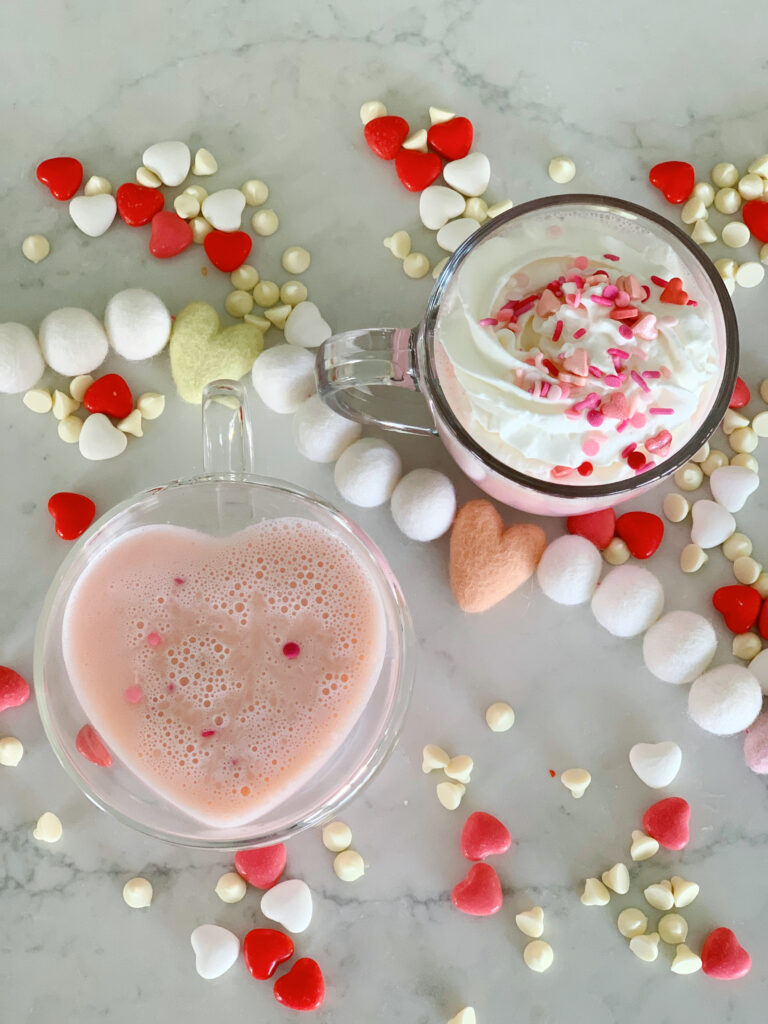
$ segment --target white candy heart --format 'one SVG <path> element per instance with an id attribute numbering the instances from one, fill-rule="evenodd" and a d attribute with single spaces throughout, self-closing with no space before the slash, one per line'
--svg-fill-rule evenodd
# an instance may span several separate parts
<path id="1" fill-rule="evenodd" d="M 180 141 L 166 141 L 151 145 L 144 152 L 142 159 L 143 165 L 156 174 L 166 186 L 176 186 L 182 183 L 188 175 L 191 162 L 191 154 L 188 146 Z"/>
<path id="2" fill-rule="evenodd" d="M 439 246 L 449 252 L 453 252 L 471 235 L 481 226 L 476 219 L 468 217 L 462 217 L 446 224 L 437 232 L 436 241 Z"/>
<path id="3" fill-rule="evenodd" d="M 680 769 L 682 758 L 681 748 L 676 743 L 669 741 L 654 744 L 642 743 L 634 744 L 629 753 L 629 759 L 631 766 L 636 774 L 645 784 L 654 789 L 659 789 L 669 785 L 676 777 Z"/>
<path id="4" fill-rule="evenodd" d="M 227 232 L 239 230 L 243 211 L 247 202 L 241 189 L 228 188 L 212 193 L 205 198 L 202 204 L 202 214 L 215 229 Z"/>
<path id="5" fill-rule="evenodd" d="M 219 977 L 231 968 L 238 958 L 240 947 L 239 939 L 231 931 L 216 925 L 206 924 L 198 927 L 191 933 L 190 941 L 196 957 L 195 965 L 197 972 L 203 979 L 212 980 Z"/>
<path id="6" fill-rule="evenodd" d="M 725 508 L 717 502 L 704 499 L 695 502 L 691 509 L 692 518 L 691 541 L 703 549 L 719 546 L 733 534 L 736 528 L 736 522 L 732 514 Z"/>
<path id="7" fill-rule="evenodd" d="M 480 196 L 485 192 L 489 184 L 491 168 L 488 157 L 481 153 L 471 153 L 464 158 L 446 163 L 443 169 L 443 176 L 446 183 L 467 196 Z"/>
<path id="8" fill-rule="evenodd" d="M 424 226 L 431 230 L 440 230 L 448 221 L 460 216 L 465 211 L 466 199 L 453 189 L 439 185 L 431 185 L 421 192 L 419 202 L 419 214 Z"/>
<path id="9" fill-rule="evenodd" d="M 736 465 L 728 465 L 716 469 L 710 476 L 710 486 L 712 494 L 716 501 L 730 512 L 737 512 L 742 509 L 746 501 L 759 485 L 759 476 L 748 468 Z"/>
<path id="10" fill-rule="evenodd" d="M 332 331 L 329 325 L 323 318 L 317 306 L 312 301 L 302 301 L 295 306 L 285 322 L 284 333 L 286 342 L 306 348 L 316 348 L 331 336 Z"/>
<path id="11" fill-rule="evenodd" d="M 116 457 L 124 451 L 127 445 L 127 437 L 125 433 L 113 426 L 107 415 L 96 413 L 88 416 L 83 425 L 78 441 L 80 452 L 84 458 L 94 461 L 100 461 Z"/>
<path id="12" fill-rule="evenodd" d="M 112 223 L 116 214 L 117 207 L 115 197 L 103 193 L 91 196 L 76 196 L 69 202 L 69 213 L 76 226 L 85 234 L 91 237 L 98 237 L 105 233 Z"/>
<path id="13" fill-rule="evenodd" d="M 301 933 L 309 926 L 312 916 L 313 908 L 311 891 L 304 881 L 295 878 L 279 883 L 264 893 L 261 900 L 261 910 L 264 916 L 280 924 L 292 933 Z"/>

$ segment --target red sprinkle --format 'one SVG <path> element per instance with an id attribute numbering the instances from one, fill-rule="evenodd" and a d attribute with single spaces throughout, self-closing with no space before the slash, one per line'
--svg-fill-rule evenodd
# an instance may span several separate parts
<path id="1" fill-rule="evenodd" d="M 555 328 L 553 332 L 553 341 L 556 342 L 560 339 L 564 326 L 563 320 L 558 320 L 556 323 Z"/>
<path id="2" fill-rule="evenodd" d="M 578 339 L 582 337 L 586 334 L 586 328 L 582 328 L 578 330 L 573 335 L 574 339 Z"/>
<path id="3" fill-rule="evenodd" d="M 183 578 L 179 577 L 175 577 L 174 579 L 174 583 L 178 585 L 180 585 L 184 584 L 185 580 Z"/>
<path id="4" fill-rule="evenodd" d="M 611 261 L 618 262 L 620 258 L 618 255 L 607 253 L 603 254 L 603 258 Z"/>
<path id="5" fill-rule="evenodd" d="M 211 729 L 207 730 L 203 730 L 201 733 L 201 737 L 206 738 L 207 738 L 214 735 L 215 734 L 215 730 Z"/>
<path id="6" fill-rule="evenodd" d="M 550 375 L 556 378 L 558 377 L 559 373 L 557 368 L 553 362 L 547 358 L 542 359 L 542 365 L 546 368 Z"/>
<path id="7" fill-rule="evenodd" d="M 627 458 L 627 462 L 630 468 L 637 470 L 645 466 L 646 460 L 644 455 L 638 451 L 632 451 Z"/>
<path id="8" fill-rule="evenodd" d="M 577 471 L 581 476 L 586 477 L 592 474 L 593 470 L 593 465 L 589 461 L 585 461 L 577 467 Z"/>
<path id="9" fill-rule="evenodd" d="M 656 275 L 652 275 L 650 279 L 652 283 L 653 283 L 662 288 L 666 287 L 670 282 Z"/>
<path id="10" fill-rule="evenodd" d="M 300 646 L 297 642 L 289 641 L 283 647 L 283 653 L 286 658 L 290 659 L 294 659 L 298 657 L 300 653 Z"/>
<path id="11" fill-rule="evenodd" d="M 631 443 L 623 449 L 621 453 L 621 457 L 625 459 L 634 451 L 638 448 L 636 443 Z"/>
<path id="12" fill-rule="evenodd" d="M 550 769 L 549 771 L 550 777 L 554 778 L 556 776 L 556 772 L 555 771 Z"/>
<path id="13" fill-rule="evenodd" d="M 599 305 L 606 307 L 611 307 L 613 304 L 611 300 L 601 296 L 593 295 L 590 297 L 593 302 Z"/>

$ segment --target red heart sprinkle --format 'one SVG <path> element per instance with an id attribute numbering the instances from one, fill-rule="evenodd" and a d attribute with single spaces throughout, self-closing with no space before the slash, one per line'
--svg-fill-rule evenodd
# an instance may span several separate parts
<path id="1" fill-rule="evenodd" d="M 768 201 L 757 199 L 753 199 L 744 204 L 742 211 L 742 219 L 752 234 L 764 244 L 768 243 Z"/>
<path id="2" fill-rule="evenodd" d="M 100 767 L 110 767 L 114 760 L 98 734 L 91 724 L 85 724 L 76 736 L 76 749 L 88 761 Z"/>
<path id="3" fill-rule="evenodd" d="M 47 186 L 52 195 L 58 200 L 63 201 L 71 199 L 76 193 L 82 181 L 83 175 L 83 167 L 78 159 L 70 157 L 58 157 L 45 160 L 39 164 L 36 170 L 36 175 L 39 181 Z"/>
<path id="4" fill-rule="evenodd" d="M 119 374 L 109 373 L 97 379 L 89 386 L 83 398 L 83 404 L 90 413 L 101 413 L 117 419 L 123 419 L 129 415 L 133 408 L 133 398 L 129 387 L 124 379 Z"/>
<path id="5" fill-rule="evenodd" d="M 736 382 L 731 400 L 728 407 L 734 409 L 739 409 L 747 405 L 751 398 L 750 390 L 741 377 L 737 377 Z"/>
<path id="6" fill-rule="evenodd" d="M 600 550 L 605 550 L 614 536 L 616 519 L 613 509 L 609 508 L 595 512 L 581 515 L 569 516 L 567 520 L 567 528 L 569 533 L 581 536 L 592 542 Z"/>
<path id="7" fill-rule="evenodd" d="M 57 492 L 48 499 L 48 512 L 54 518 L 55 531 L 59 537 L 65 540 L 73 540 L 82 535 L 89 527 L 95 516 L 95 504 L 89 497 L 73 492 Z"/>
<path id="8" fill-rule="evenodd" d="M 399 179 L 406 189 L 413 192 L 421 191 L 430 185 L 438 178 L 442 171 L 442 162 L 439 156 L 433 153 L 424 153 L 413 150 L 401 149 L 395 160 L 395 168 Z"/>
<path id="9" fill-rule="evenodd" d="M 124 183 L 117 188 L 116 197 L 117 211 L 125 223 L 131 226 L 141 226 L 150 222 L 156 213 L 162 210 L 164 205 L 164 198 L 159 189 L 152 188 L 135 183 Z"/>
<path id="10" fill-rule="evenodd" d="M 448 121 L 435 124 L 427 131 L 427 142 L 430 147 L 447 160 L 454 160 L 461 159 L 469 153 L 473 139 L 473 126 L 469 119 L 462 117 L 455 117 Z"/>
<path id="11" fill-rule="evenodd" d="M 668 283 L 661 293 L 660 297 L 660 301 L 664 303 L 682 305 L 686 305 L 688 301 L 689 295 L 683 290 L 681 278 L 673 277 Z"/>
<path id="12" fill-rule="evenodd" d="M 679 850 L 684 848 L 689 840 L 690 807 L 685 799 L 677 797 L 670 797 L 661 800 L 647 809 L 642 820 L 643 827 L 648 836 L 657 840 L 661 846 L 671 850 Z"/>
<path id="13" fill-rule="evenodd" d="M 364 136 L 367 143 L 372 152 L 383 160 L 391 160 L 396 157 L 409 133 L 409 126 L 406 120 L 398 116 L 387 115 L 375 118 L 368 122 L 364 127 Z"/>
<path id="14" fill-rule="evenodd" d="M 768 599 L 763 604 L 758 621 L 758 629 L 762 638 L 768 640 Z"/>
<path id="15" fill-rule="evenodd" d="M 749 973 L 752 964 L 750 955 L 741 946 L 732 930 L 725 927 L 720 927 L 713 930 L 705 940 L 701 951 L 702 971 L 709 976 L 722 980 L 734 980 L 742 977 Z"/>
<path id="16" fill-rule="evenodd" d="M 4 666 L 0 666 L 0 713 L 10 708 L 20 706 L 30 698 L 30 687 L 24 678 L 14 670 Z"/>
<path id="17" fill-rule="evenodd" d="M 283 932 L 269 928 L 258 928 L 250 931 L 245 937 L 243 944 L 243 952 L 246 965 L 251 975 L 258 980 L 267 980 L 273 975 L 280 964 L 290 959 L 294 952 L 294 944 L 291 938 Z"/>
<path id="18" fill-rule="evenodd" d="M 683 203 L 690 195 L 695 182 L 695 175 L 694 168 L 689 163 L 680 161 L 666 161 L 656 165 L 649 171 L 649 181 L 654 187 L 658 188 L 669 202 L 676 204 Z"/>
<path id="19" fill-rule="evenodd" d="M 467 819 L 461 832 L 461 851 L 464 857 L 472 861 L 481 861 L 492 855 L 503 854 L 511 847 L 511 834 L 504 824 L 495 817 L 485 812 L 473 812 Z"/>
<path id="20" fill-rule="evenodd" d="M 193 234 L 189 223 L 178 216 L 174 211 L 160 211 L 153 216 L 151 221 L 152 231 L 149 243 L 149 250 L 152 255 L 160 259 L 170 258 L 179 254 L 189 247 L 193 240 Z"/>
<path id="21" fill-rule="evenodd" d="M 737 584 L 722 587 L 715 591 L 712 598 L 712 604 L 723 616 L 727 628 L 737 635 L 749 630 L 756 622 L 761 610 L 761 598 L 757 590 L 750 586 Z"/>
<path id="22" fill-rule="evenodd" d="M 313 959 L 307 957 L 298 959 L 289 971 L 275 982 L 273 992 L 276 1000 L 289 1008 L 304 1011 L 314 1010 L 320 1007 L 323 1001 L 325 993 L 325 987 L 322 973 L 318 965 Z"/>
<path id="23" fill-rule="evenodd" d="M 475 916 L 487 916 L 497 913 L 501 908 L 503 901 L 503 895 L 500 881 L 494 869 L 486 863 L 477 863 L 470 868 L 465 878 L 453 888 L 451 896 L 454 906 L 463 913 Z"/>
<path id="24" fill-rule="evenodd" d="M 655 553 L 661 542 L 664 532 L 664 523 L 656 514 L 640 511 L 623 513 L 616 521 L 616 533 L 626 544 L 633 557 L 640 559 L 647 559 Z"/>
<path id="25" fill-rule="evenodd" d="M 213 230 L 206 235 L 204 239 L 205 252 L 213 265 L 223 272 L 231 273 L 243 264 L 247 258 L 252 248 L 252 241 L 249 235 L 243 231 L 225 232 L 218 230 Z"/>
<path id="26" fill-rule="evenodd" d="M 261 889 L 268 889 L 275 885 L 283 872 L 286 862 L 286 847 L 281 843 L 272 846 L 240 851 L 235 854 L 234 862 L 237 872 L 250 884 Z"/>

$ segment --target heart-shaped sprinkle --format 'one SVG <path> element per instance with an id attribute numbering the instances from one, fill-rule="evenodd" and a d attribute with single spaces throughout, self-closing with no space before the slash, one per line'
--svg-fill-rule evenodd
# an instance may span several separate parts
<path id="1" fill-rule="evenodd" d="M 275 845 L 237 852 L 235 856 L 235 869 L 250 884 L 261 889 L 268 889 L 276 884 L 283 872 L 286 864 L 286 847 L 281 843 Z"/>
<path id="2" fill-rule="evenodd" d="M 692 542 L 702 548 L 706 549 L 717 546 L 723 543 L 735 532 L 736 522 L 732 514 L 717 502 L 703 499 L 693 503 L 691 511 L 692 519 L 691 538 Z"/>
<path id="3" fill-rule="evenodd" d="M 629 410 L 629 404 L 627 399 L 623 392 L 619 391 L 614 391 L 601 403 L 600 410 L 606 418 L 615 419 L 622 421 L 628 418 Z"/>
<path id="4" fill-rule="evenodd" d="M 462 117 L 454 117 L 448 121 L 435 124 L 427 131 L 427 142 L 430 147 L 447 160 L 454 161 L 461 159 L 469 153 L 473 139 L 473 126 L 469 119 Z"/>
<path id="5" fill-rule="evenodd" d="M 729 406 L 732 409 L 738 409 L 742 408 L 748 404 L 751 398 L 750 390 L 741 377 L 737 377 L 736 382 Z"/>
<path id="6" fill-rule="evenodd" d="M 151 145 L 143 153 L 142 161 L 144 166 L 155 173 L 165 185 L 176 186 L 182 183 L 188 175 L 191 162 L 191 154 L 189 148 L 185 143 L 178 141 L 166 141 Z"/>
<path id="7" fill-rule="evenodd" d="M 91 196 L 77 196 L 69 202 L 69 213 L 74 223 L 82 232 L 90 237 L 98 237 L 104 234 L 113 222 L 117 209 L 115 197 L 108 194 L 99 194 Z"/>
<path id="8" fill-rule="evenodd" d="M 83 398 L 83 404 L 90 413 L 103 413 L 111 417 L 122 420 L 130 414 L 133 409 L 133 397 L 127 383 L 119 374 L 111 373 L 99 378 L 90 385 Z"/>
<path id="9" fill-rule="evenodd" d="M 240 229 L 242 216 L 246 201 L 244 193 L 240 189 L 228 188 L 211 193 L 202 202 L 202 214 L 214 229 L 226 232 L 232 232 Z"/>
<path id="10" fill-rule="evenodd" d="M 331 336 L 332 332 L 330 325 L 323 318 L 316 304 L 308 300 L 304 300 L 295 306 L 285 322 L 284 335 L 286 342 L 308 349 L 318 347 Z"/>
<path id="11" fill-rule="evenodd" d="M 635 337 L 642 340 L 654 340 L 658 337 L 657 320 L 655 314 L 646 314 L 633 326 L 632 331 Z"/>
<path id="12" fill-rule="evenodd" d="M 112 765 L 113 761 L 112 757 L 99 735 L 92 725 L 86 724 L 79 731 L 76 738 L 76 749 L 84 758 L 95 765 L 102 767 L 108 767 Z"/>
<path id="13" fill-rule="evenodd" d="M 536 304 L 535 311 L 537 316 L 544 318 L 558 312 L 562 304 L 561 300 L 548 288 L 545 288 Z M 574 357 L 570 356 L 564 362 L 564 368 L 568 369 L 567 361 Z M 577 348 L 577 352 L 585 351 Z M 583 376 L 589 371 L 585 369 Z M 576 369 L 569 372 L 576 372 Z"/>
<path id="14" fill-rule="evenodd" d="M 212 264 L 222 272 L 231 273 L 242 265 L 248 257 L 252 247 L 252 241 L 249 235 L 242 231 L 225 232 L 214 230 L 206 235 L 203 242 L 205 251 Z"/>
<path id="15" fill-rule="evenodd" d="M 587 377 L 589 364 L 589 355 L 585 349 L 581 348 L 576 348 L 571 354 L 564 359 L 563 366 L 566 371 L 583 377 Z"/>
<path id="16" fill-rule="evenodd" d="M 92 461 L 100 461 L 109 459 L 122 454 L 127 445 L 127 437 L 125 433 L 116 428 L 104 414 L 98 413 L 87 417 L 80 432 L 78 442 L 80 452 L 83 457 Z"/>
<path id="17" fill-rule="evenodd" d="M 78 159 L 70 157 L 58 157 L 48 159 L 40 163 L 36 170 L 36 176 L 41 183 L 47 186 L 54 198 L 61 201 L 70 200 L 77 192 L 81 184 L 83 176 L 83 167 Z"/>
<path id="18" fill-rule="evenodd" d="M 442 161 L 435 153 L 423 153 L 411 150 L 401 149 L 395 159 L 395 168 L 398 178 L 407 190 L 414 192 L 419 192 L 431 185 L 440 176 L 442 169 Z"/>
<path id="19" fill-rule="evenodd" d="M 181 218 L 174 211 L 160 211 L 154 215 L 151 222 L 152 228 L 149 244 L 149 250 L 152 255 L 160 259 L 170 258 L 179 254 L 188 248 L 193 242 L 193 233 L 189 223 Z"/>
<path id="20" fill-rule="evenodd" d="M 721 980 L 733 980 L 743 977 L 750 971 L 752 962 L 750 956 L 739 943 L 733 931 L 725 927 L 720 927 L 713 930 L 704 941 L 701 952 L 702 969 L 705 974 Z"/>
<path id="21" fill-rule="evenodd" d="M 673 438 L 669 430 L 663 429 L 656 434 L 645 441 L 645 447 L 649 453 L 657 455 L 662 458 L 666 457 L 670 450 Z"/>
<path id="22" fill-rule="evenodd" d="M 612 508 L 608 508 L 600 511 L 568 517 L 566 522 L 569 533 L 584 537 L 590 541 L 600 550 L 606 549 L 615 535 L 616 516 Z"/>
<path id="23" fill-rule="evenodd" d="M 453 525 L 450 541 L 450 583 L 459 606 L 466 612 L 481 612 L 493 606 L 526 581 L 534 572 L 546 545 L 546 537 L 541 527 L 533 524 L 518 524 L 505 530 L 501 518 L 495 508 L 485 499 L 470 501 L 459 510 Z"/>
<path id="24" fill-rule="evenodd" d="M 638 778 L 651 788 L 656 789 L 663 788 L 672 782 L 678 774 L 682 761 L 682 753 L 678 744 L 669 741 L 654 744 L 642 743 L 634 744 L 629 753 L 629 759 L 631 766 Z"/>
<path id="25" fill-rule="evenodd" d="M 260 906 L 264 916 L 280 924 L 292 933 L 300 933 L 306 930 L 311 921 L 313 910 L 311 891 L 304 881 L 296 879 L 289 879 L 274 886 L 266 891 L 262 897 Z"/>
<path id="26" fill-rule="evenodd" d="M 453 189 L 440 185 L 430 185 L 421 192 L 419 203 L 419 214 L 424 226 L 431 230 L 438 231 L 451 220 L 462 215 L 465 209 L 466 199 Z"/>
<path id="27" fill-rule="evenodd" d="M 30 687 L 24 678 L 14 670 L 8 667 L 0 665 L 0 713 L 10 708 L 20 706 L 30 698 Z"/>
<path id="28" fill-rule="evenodd" d="M 246 965 L 251 975 L 258 980 L 267 980 L 274 974 L 278 966 L 289 959 L 294 954 L 294 944 L 292 939 L 284 933 L 270 928 L 258 928 L 250 931 L 245 937 L 243 944 L 243 952 Z"/>
<path id="29" fill-rule="evenodd" d="M 511 834 L 504 824 L 495 817 L 485 812 L 478 811 L 470 814 L 463 827 L 460 840 L 461 850 L 464 857 L 472 861 L 482 861 L 489 856 L 505 853 L 511 846 Z"/>
<path id="30" fill-rule="evenodd" d="M 453 888 L 451 896 L 454 906 L 463 913 L 475 916 L 489 916 L 496 913 L 501 909 L 503 898 L 501 883 L 494 869 L 486 863 L 477 863 L 470 868 L 465 878 Z"/>
<path id="31" fill-rule="evenodd" d="M 57 492 L 50 497 L 47 506 L 49 514 L 53 517 L 55 530 L 58 536 L 65 540 L 73 540 L 82 535 L 91 524 L 95 516 L 95 503 L 89 498 L 76 492 Z"/>
<path id="32" fill-rule="evenodd" d="M 181 398 L 186 402 L 201 404 L 204 386 L 217 379 L 239 379 L 252 368 L 254 361 L 263 348 L 263 335 L 256 326 L 244 322 L 222 330 L 217 312 L 206 302 L 193 302 L 182 309 L 174 321 L 170 342 L 170 361 L 172 374 Z"/>
<path id="33" fill-rule="evenodd" d="M 754 472 L 746 467 L 735 465 L 727 465 L 716 468 L 710 475 L 710 486 L 712 494 L 716 501 L 730 512 L 734 513 L 741 510 L 749 497 L 759 487 L 759 476 Z"/>
<path id="34" fill-rule="evenodd" d="M 288 1008 L 301 1011 L 310 1011 L 319 1008 L 324 1000 L 325 988 L 323 976 L 319 965 L 312 958 L 300 958 L 289 971 L 275 982 L 273 989 L 274 996 L 277 1001 Z"/>
<path id="35" fill-rule="evenodd" d="M 380 158 L 388 161 L 396 158 L 409 134 L 409 126 L 407 121 L 401 117 L 392 115 L 385 115 L 371 120 L 364 127 L 364 137 L 371 151 Z"/>
<path id="36" fill-rule="evenodd" d="M 657 841 L 662 846 L 671 850 L 679 850 L 684 848 L 689 840 L 690 807 L 685 799 L 677 797 L 670 797 L 657 802 L 646 810 L 642 820 L 643 827 L 646 834 Z"/>
<path id="37" fill-rule="evenodd" d="M 664 303 L 682 305 L 686 305 L 689 298 L 688 293 L 683 290 L 682 280 L 674 276 L 661 292 L 660 301 Z"/>
<path id="38" fill-rule="evenodd" d="M 742 219 L 752 234 L 764 244 L 768 244 L 768 202 L 761 199 L 753 199 L 744 204 L 742 211 Z"/>
<path id="39" fill-rule="evenodd" d="M 490 179 L 490 162 L 487 156 L 476 151 L 459 160 L 455 160 L 446 164 L 443 170 L 443 176 L 447 184 L 463 194 L 470 197 L 482 195 L 487 189 Z"/>
<path id="40" fill-rule="evenodd" d="M 676 204 L 680 204 L 686 201 L 690 195 L 695 183 L 695 170 L 689 163 L 681 161 L 666 161 L 653 166 L 649 173 L 649 181 L 654 187 L 658 188 L 669 202 Z"/>
<path id="41" fill-rule="evenodd" d="M 165 199 L 159 189 L 152 188 L 135 183 L 124 183 L 117 188 L 116 195 L 116 201 L 117 211 L 124 222 L 130 226 L 142 226 L 150 222 L 155 215 L 163 209 Z"/>
<path id="42" fill-rule="evenodd" d="M 195 964 L 197 972 L 204 979 L 211 980 L 219 977 L 231 968 L 238 958 L 240 946 L 237 936 L 227 929 L 211 924 L 198 926 L 191 934 L 190 941 L 195 954 Z"/>
<path id="43" fill-rule="evenodd" d="M 722 614 L 727 628 L 735 634 L 745 633 L 756 623 L 761 610 L 761 598 L 759 592 L 750 586 L 737 584 L 721 587 L 715 591 L 712 598 L 713 607 Z"/>
<path id="44" fill-rule="evenodd" d="M 646 559 L 652 556 L 660 545 L 664 532 L 664 523 L 656 514 L 640 511 L 623 513 L 616 521 L 616 535 L 624 541 L 633 557 L 640 559 Z"/>

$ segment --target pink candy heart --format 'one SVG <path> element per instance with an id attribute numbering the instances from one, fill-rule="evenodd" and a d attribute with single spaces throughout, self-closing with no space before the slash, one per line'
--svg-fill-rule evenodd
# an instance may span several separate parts
<path id="1" fill-rule="evenodd" d="M 485 860 L 488 856 L 502 854 L 510 848 L 511 842 L 511 835 L 505 825 L 495 817 L 485 812 L 478 811 L 471 814 L 467 819 L 462 830 L 460 843 L 462 853 L 468 860 L 479 861 Z"/>
<path id="2" fill-rule="evenodd" d="M 283 843 L 272 846 L 240 851 L 235 856 L 235 869 L 250 884 L 261 889 L 269 889 L 276 884 L 286 865 L 286 850 Z"/>
<path id="3" fill-rule="evenodd" d="M 589 370 L 589 360 L 587 350 L 578 347 L 575 351 L 564 359 L 563 364 L 564 369 L 569 372 L 582 377 L 587 377 Z"/>
<path id="4" fill-rule="evenodd" d="M 655 340 L 658 335 L 658 331 L 656 327 L 656 316 L 652 314 L 647 314 L 638 321 L 632 329 L 635 337 L 644 340 Z"/>

